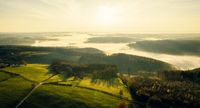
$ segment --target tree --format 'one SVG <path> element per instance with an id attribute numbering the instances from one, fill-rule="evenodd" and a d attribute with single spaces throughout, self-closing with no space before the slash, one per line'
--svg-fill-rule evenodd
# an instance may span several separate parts
<path id="1" fill-rule="evenodd" d="M 101 81 L 108 82 L 110 84 L 112 84 L 112 81 L 118 77 L 117 74 L 118 70 L 116 66 L 115 65 L 105 64 L 93 64 L 83 65 L 71 63 L 66 61 L 59 60 L 52 62 L 52 63 L 49 67 L 49 74 L 53 74 L 52 75 L 49 79 L 54 76 L 57 75 L 58 75 L 63 79 L 61 80 L 66 80 L 67 78 L 74 77 L 74 80 L 81 79 L 83 79 L 85 77 L 91 77 L 91 78 L 93 82 L 101 80 Z"/>
<path id="2" fill-rule="evenodd" d="M 23 56 L 18 52 L 17 51 L 15 52 L 0 52 L 0 56 L 1 54 L 0 59 L 0 63 L 8 66 L 17 66 L 26 64 L 26 61 L 25 61 Z"/>

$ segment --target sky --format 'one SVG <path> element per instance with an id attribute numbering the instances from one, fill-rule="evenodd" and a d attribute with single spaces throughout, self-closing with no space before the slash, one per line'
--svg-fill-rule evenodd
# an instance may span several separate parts
<path id="1" fill-rule="evenodd" d="M 117 32 L 146 33 L 200 33 L 200 0 L 0 0 L 0 32 L 57 32 L 61 31 L 63 32 L 67 31 L 86 32 Z"/>

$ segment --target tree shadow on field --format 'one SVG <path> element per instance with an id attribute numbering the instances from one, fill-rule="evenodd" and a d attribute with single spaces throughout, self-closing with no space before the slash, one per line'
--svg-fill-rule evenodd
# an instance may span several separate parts
<path id="1" fill-rule="evenodd" d="M 42 91 L 38 91 L 33 94 L 35 95 L 33 95 L 19 107 L 22 108 L 93 108 L 85 103 L 75 100 L 67 98 L 63 98 L 62 96 L 54 95 L 51 94 L 47 92 Z"/>

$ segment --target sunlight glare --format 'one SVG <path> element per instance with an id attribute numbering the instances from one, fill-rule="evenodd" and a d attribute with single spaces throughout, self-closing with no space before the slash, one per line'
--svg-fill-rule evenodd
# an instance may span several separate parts
<path id="1" fill-rule="evenodd" d="M 107 25 L 105 26 L 112 25 L 113 25 L 117 23 L 117 12 L 118 12 L 116 8 L 115 7 L 105 6 L 100 6 L 97 11 L 97 17 L 96 15 L 97 19 L 97 23 L 101 25 Z"/>

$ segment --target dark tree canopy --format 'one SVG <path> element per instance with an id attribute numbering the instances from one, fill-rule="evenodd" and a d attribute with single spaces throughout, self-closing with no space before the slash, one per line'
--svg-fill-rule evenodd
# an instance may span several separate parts
<path id="1" fill-rule="evenodd" d="M 7 66 L 16 65 L 21 65 L 26 64 L 26 63 L 23 56 L 19 53 L 21 52 L 15 51 L 16 52 L 12 52 L 6 51 L 8 52 L 4 51 L 6 52 L 2 51 L 0 51 L 0 62 L 3 66 L 3 64 Z"/>
<path id="2" fill-rule="evenodd" d="M 112 80 L 116 78 L 117 78 L 118 69 L 117 68 L 115 65 L 105 64 L 91 64 L 85 65 L 87 64 L 82 65 L 68 62 L 67 61 L 57 60 L 58 61 L 54 61 L 49 67 L 49 74 L 55 75 L 59 75 L 64 79 L 66 79 L 70 77 L 73 77 L 81 79 L 84 77 L 90 77 L 94 80 L 101 80 L 105 81 Z"/>

